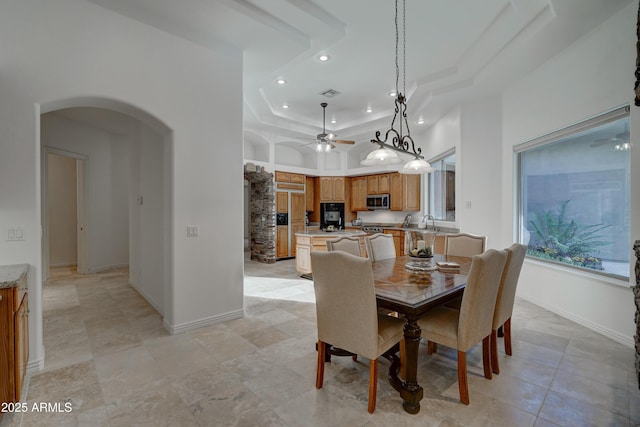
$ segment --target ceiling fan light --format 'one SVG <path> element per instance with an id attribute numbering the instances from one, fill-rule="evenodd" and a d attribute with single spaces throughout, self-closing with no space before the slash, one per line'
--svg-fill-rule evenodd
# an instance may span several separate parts
<path id="1" fill-rule="evenodd" d="M 333 143 L 323 142 L 318 142 L 315 147 L 315 150 L 320 153 L 325 153 L 335 148 L 335 146 Z"/>
<path id="2" fill-rule="evenodd" d="M 365 159 L 361 161 L 361 165 L 368 166 L 385 165 L 398 164 L 403 162 L 398 156 L 396 152 L 390 149 L 381 147 L 369 153 Z"/>
<path id="3" fill-rule="evenodd" d="M 426 161 L 422 159 L 414 159 L 405 163 L 403 167 L 400 171 L 401 174 L 422 174 L 434 171 L 435 169 Z"/>

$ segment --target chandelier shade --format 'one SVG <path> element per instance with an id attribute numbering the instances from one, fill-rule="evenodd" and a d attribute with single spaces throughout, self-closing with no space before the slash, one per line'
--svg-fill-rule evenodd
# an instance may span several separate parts
<path id="1" fill-rule="evenodd" d="M 368 166 L 398 164 L 403 163 L 396 152 L 390 149 L 381 147 L 369 153 L 365 159 L 361 161 L 361 165 Z"/>
<path id="2" fill-rule="evenodd" d="M 405 163 L 400 173 L 405 174 L 421 174 L 433 172 L 435 169 L 426 161 L 422 159 L 414 159 Z"/>

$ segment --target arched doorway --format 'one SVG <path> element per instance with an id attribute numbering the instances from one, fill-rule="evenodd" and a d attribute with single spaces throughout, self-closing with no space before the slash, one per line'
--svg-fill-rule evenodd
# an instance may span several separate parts
<path id="1" fill-rule="evenodd" d="M 83 181 L 84 189 L 79 191 L 77 212 L 84 212 L 84 221 L 78 221 L 78 259 L 84 257 L 87 274 L 125 266 L 129 267 L 129 283 L 164 317 L 171 304 L 171 177 L 172 132 L 170 128 L 146 112 L 128 104 L 101 98 L 74 98 L 41 106 L 40 127 L 41 138 L 42 214 L 41 218 L 43 229 L 42 262 L 43 279 L 48 277 L 52 246 L 50 241 L 49 215 L 48 154 L 53 150 L 60 154 L 72 153 L 83 158 L 83 171 L 78 182 Z"/>

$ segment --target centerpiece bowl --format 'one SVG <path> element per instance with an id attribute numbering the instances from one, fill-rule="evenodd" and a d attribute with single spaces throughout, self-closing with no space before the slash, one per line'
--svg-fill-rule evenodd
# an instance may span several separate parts
<path id="1" fill-rule="evenodd" d="M 437 232 L 421 229 L 415 230 L 407 230 L 405 233 L 405 253 L 413 259 L 404 266 L 410 270 L 415 271 L 428 272 L 436 270 L 437 266 L 432 261 L 434 250 L 434 243 Z"/>

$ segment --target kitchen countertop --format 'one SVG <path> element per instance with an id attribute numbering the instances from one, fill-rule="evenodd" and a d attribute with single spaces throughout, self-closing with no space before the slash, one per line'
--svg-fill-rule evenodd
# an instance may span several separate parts
<path id="1" fill-rule="evenodd" d="M 320 236 L 324 237 L 337 236 L 355 236 L 367 234 L 362 231 L 358 230 L 339 230 L 330 232 L 328 231 L 324 231 L 317 229 L 319 230 L 308 230 L 304 232 L 300 232 L 296 233 L 296 236 L 312 237 L 316 237 Z"/>
<path id="2" fill-rule="evenodd" d="M 8 265 L 0 266 L 0 288 L 9 288 L 16 287 L 18 283 L 22 278 L 23 276 L 27 274 L 29 268 L 29 264 L 16 264 L 12 265 Z"/>

